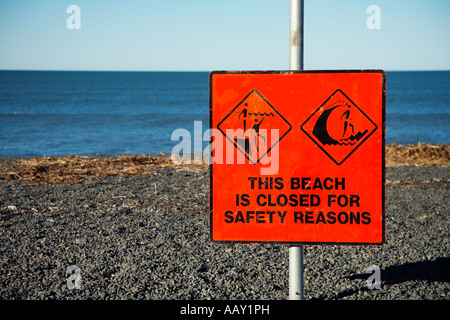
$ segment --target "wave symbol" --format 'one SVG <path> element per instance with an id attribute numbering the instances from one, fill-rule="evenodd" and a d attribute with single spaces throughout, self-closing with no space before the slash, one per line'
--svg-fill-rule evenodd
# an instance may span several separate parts
<path id="1" fill-rule="evenodd" d="M 250 115 L 260 116 L 258 115 L 262 116 L 270 116 L 274 117 L 274 114 L 272 112 L 268 113 L 263 113 L 256 112 L 252 113 L 247 113 Z"/>
<path id="2" fill-rule="evenodd" d="M 325 145 L 340 145 L 340 146 L 344 145 L 348 146 L 349 145 L 353 145 L 357 142 L 364 136 L 368 133 L 367 129 L 363 132 L 359 131 L 356 135 L 352 135 L 347 138 L 343 138 L 338 141 L 331 137 L 327 129 L 327 124 L 330 114 L 337 108 L 342 105 L 337 105 L 326 110 L 321 114 L 316 123 L 313 129 L 313 133 L 320 142 Z"/>

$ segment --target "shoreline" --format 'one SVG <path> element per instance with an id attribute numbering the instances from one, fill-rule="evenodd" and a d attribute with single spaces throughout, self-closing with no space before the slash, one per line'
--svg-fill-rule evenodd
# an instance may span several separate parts
<path id="1" fill-rule="evenodd" d="M 143 154 L 139 155 L 121 154 L 105 154 L 29 157 L 6 157 L 0 158 L 0 181 L 4 182 L 12 180 L 18 180 L 48 184 L 55 183 L 78 183 L 89 177 L 100 179 L 106 176 L 131 176 L 150 175 L 154 174 L 156 168 L 173 168 L 177 170 L 208 170 L 209 165 L 205 163 L 176 164 L 172 160 L 170 154 L 161 153 L 157 154 Z M 416 166 L 421 167 L 450 167 L 450 146 L 446 144 L 429 145 L 420 143 L 415 145 L 404 145 L 390 144 L 385 147 L 385 161 L 386 167 Z"/>
<path id="2" fill-rule="evenodd" d="M 413 152 L 426 152 L 432 150 L 436 150 L 439 152 L 446 152 L 447 158 L 447 163 L 443 166 L 450 166 L 450 145 L 447 143 L 442 143 L 432 144 L 419 142 L 415 144 L 402 144 L 394 143 L 386 144 L 385 148 L 387 161 L 388 158 L 393 156 L 394 152 L 408 152 L 410 157 L 413 156 Z M 21 159 L 57 158 L 60 158 L 76 156 L 88 159 L 100 158 L 98 159 L 109 158 L 114 158 L 118 156 L 134 156 L 157 157 L 161 157 L 165 158 L 170 157 L 170 153 L 160 152 L 158 153 L 118 153 L 114 154 L 106 153 L 80 154 L 45 155 L 39 156 L 35 155 L 25 156 L 0 156 L 0 163 L 10 160 Z M 436 154 L 437 158 L 445 158 L 443 153 L 439 154 Z"/>

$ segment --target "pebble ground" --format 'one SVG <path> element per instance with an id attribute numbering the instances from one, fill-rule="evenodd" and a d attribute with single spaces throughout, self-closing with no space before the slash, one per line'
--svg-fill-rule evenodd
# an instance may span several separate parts
<path id="1" fill-rule="evenodd" d="M 209 241 L 209 172 L 204 170 L 183 171 L 170 168 L 158 168 L 154 176 L 109 176 L 101 179 L 89 178 L 78 184 L 64 184 L 33 187 L 23 181 L 0 182 L 0 299 L 78 299 L 161 299 L 165 300 L 286 299 L 288 294 L 288 249 L 286 245 L 232 244 L 214 244 Z M 402 300 L 409 299 L 432 300 L 450 300 L 450 256 L 449 243 L 450 169 L 443 167 L 388 167 L 386 173 L 386 244 L 382 246 L 305 246 L 304 260 L 305 266 L 304 298 L 321 300 L 348 299 Z M 366 268 L 373 265 L 380 267 L 381 289 L 368 289 Z M 78 266 L 81 283 L 72 281 L 77 276 L 66 273 L 69 266 Z"/>

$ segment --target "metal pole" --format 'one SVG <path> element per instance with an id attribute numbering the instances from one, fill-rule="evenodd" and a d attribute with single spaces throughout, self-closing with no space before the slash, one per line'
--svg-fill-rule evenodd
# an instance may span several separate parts
<path id="1" fill-rule="evenodd" d="M 304 5 L 303 0 L 290 0 L 290 35 L 289 48 L 290 70 L 303 70 L 303 13 Z M 303 246 L 289 246 L 289 300 L 303 300 L 303 273 L 304 269 L 303 264 Z"/>
<path id="2" fill-rule="evenodd" d="M 304 7 L 303 0 L 290 0 L 290 41 L 289 45 L 290 51 L 289 50 L 290 68 L 292 70 L 303 70 L 303 15 Z"/>

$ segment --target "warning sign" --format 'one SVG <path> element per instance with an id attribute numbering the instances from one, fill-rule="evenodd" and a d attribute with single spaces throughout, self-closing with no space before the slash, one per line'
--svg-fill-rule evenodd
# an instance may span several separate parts
<path id="1" fill-rule="evenodd" d="M 210 129 L 217 129 L 210 142 L 213 149 L 210 179 L 210 236 L 212 241 L 223 242 L 253 242 L 347 244 L 382 244 L 384 240 L 384 139 L 385 73 L 379 69 L 358 71 L 281 71 L 259 72 L 211 72 L 210 77 Z M 229 152 L 240 154 L 245 161 L 236 161 L 236 155 Z"/>
<path id="2" fill-rule="evenodd" d="M 360 109 L 338 88 L 311 116 L 301 127 L 304 132 L 338 165 L 342 164 L 377 128 L 376 124 Z"/>
<path id="3" fill-rule="evenodd" d="M 243 153 L 250 162 L 255 164 L 263 157 L 290 131 L 292 127 L 276 109 L 256 90 L 252 90 L 218 125 L 218 129 L 223 133 L 228 140 L 232 142 L 239 151 Z M 270 129 L 277 129 L 282 135 L 272 140 L 272 135 L 268 134 Z"/>

